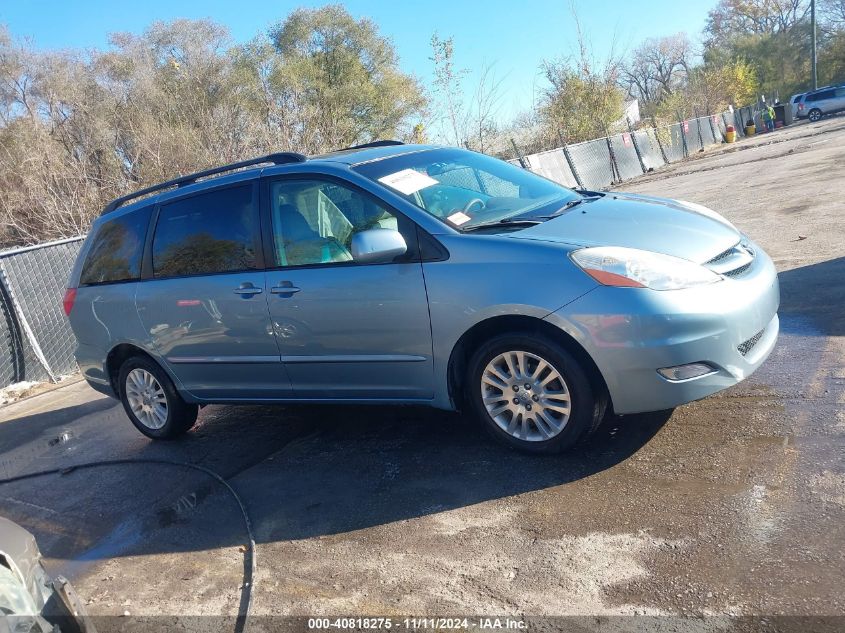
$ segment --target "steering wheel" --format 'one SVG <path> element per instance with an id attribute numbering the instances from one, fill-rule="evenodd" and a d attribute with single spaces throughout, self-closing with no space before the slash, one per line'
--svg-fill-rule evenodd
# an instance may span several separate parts
<path id="1" fill-rule="evenodd" d="M 466 203 L 462 210 L 463 213 L 468 213 L 475 204 L 480 204 L 482 209 L 484 206 L 484 201 L 477 198 L 473 198 Z"/>

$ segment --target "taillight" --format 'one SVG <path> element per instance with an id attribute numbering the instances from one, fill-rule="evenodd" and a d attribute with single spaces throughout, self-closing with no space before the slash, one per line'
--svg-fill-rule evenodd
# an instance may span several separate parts
<path id="1" fill-rule="evenodd" d="M 69 316 L 73 308 L 74 303 L 76 298 L 77 290 L 76 288 L 67 288 L 64 297 L 63 302 L 63 306 L 66 316 Z"/>
<path id="2" fill-rule="evenodd" d="M 804 103 L 799 103 L 798 105 L 798 109 L 801 110 L 805 109 L 804 108 Z"/>

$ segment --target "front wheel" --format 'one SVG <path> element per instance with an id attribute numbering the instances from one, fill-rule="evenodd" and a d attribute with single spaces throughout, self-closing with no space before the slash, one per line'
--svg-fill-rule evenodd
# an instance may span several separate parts
<path id="1" fill-rule="evenodd" d="M 475 416 L 495 438 L 513 448 L 534 453 L 556 453 L 564 451 L 597 427 L 605 413 L 606 399 L 603 393 L 595 395 L 584 370 L 575 358 L 559 344 L 543 336 L 522 334 L 503 334 L 487 342 L 471 358 L 467 383 L 468 400 Z"/>
<path id="2" fill-rule="evenodd" d="M 808 113 L 808 118 L 811 122 L 815 122 L 819 121 L 822 117 L 822 112 L 818 109 L 813 109 Z"/>
<path id="3" fill-rule="evenodd" d="M 155 439 L 172 439 L 187 432 L 195 423 L 199 407 L 184 402 L 167 375 L 158 364 L 146 357 L 136 356 L 126 360 L 121 367 L 119 376 L 121 401 L 128 416 L 137 429 L 146 436 Z"/>

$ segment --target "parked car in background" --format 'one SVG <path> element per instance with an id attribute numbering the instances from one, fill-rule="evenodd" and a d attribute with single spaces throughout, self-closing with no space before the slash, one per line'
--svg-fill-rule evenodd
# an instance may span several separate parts
<path id="1" fill-rule="evenodd" d="M 802 96 L 798 104 L 798 118 L 806 118 L 813 122 L 820 120 L 823 116 L 840 112 L 845 111 L 845 85 L 832 86 L 809 92 Z"/>
<path id="2" fill-rule="evenodd" d="M 772 350 L 778 334 L 778 283 L 774 265 L 762 249 L 717 213 L 698 204 L 631 194 L 575 191 L 503 161 L 467 150 L 383 141 L 325 155 L 276 154 L 180 178 L 112 202 L 91 229 L 71 275 L 64 305 L 79 344 L 75 355 L 84 376 L 93 388 L 120 399 L 132 423 L 150 438 L 172 438 L 191 428 L 201 404 L 294 402 L 423 404 L 471 413 L 496 438 L 513 447 L 535 452 L 558 452 L 595 429 L 609 406 L 617 415 L 668 409 L 735 385 L 757 369 Z"/>

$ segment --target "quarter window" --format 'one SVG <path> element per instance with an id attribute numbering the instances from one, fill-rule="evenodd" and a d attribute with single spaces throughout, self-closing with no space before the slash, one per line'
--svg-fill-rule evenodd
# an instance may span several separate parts
<path id="1" fill-rule="evenodd" d="M 327 181 L 309 180 L 282 180 L 270 183 L 270 200 L 275 266 L 292 266 L 352 262 L 351 242 L 354 234 L 368 229 L 381 228 L 400 230 L 400 219 L 368 196 L 344 186 Z"/>
<path id="2" fill-rule="evenodd" d="M 140 210 L 131 212 L 113 220 L 106 221 L 101 225 L 93 239 L 92 245 L 81 272 L 80 283 L 86 285 L 139 279 L 143 248 L 150 216 L 150 206 Z"/>
<path id="3" fill-rule="evenodd" d="M 161 207 L 153 241 L 153 271 L 155 277 L 162 277 L 231 272 L 257 268 L 255 242 L 256 212 L 252 184 L 222 189 L 185 198 Z"/>

